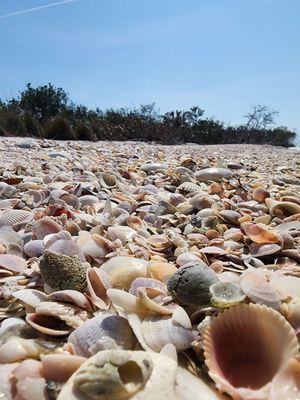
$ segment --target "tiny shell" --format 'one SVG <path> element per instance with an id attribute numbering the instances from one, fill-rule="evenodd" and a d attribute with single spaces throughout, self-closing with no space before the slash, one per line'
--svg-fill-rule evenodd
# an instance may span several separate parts
<path id="1" fill-rule="evenodd" d="M 238 285 L 230 282 L 217 282 L 210 286 L 210 291 L 212 295 L 211 302 L 213 306 L 223 308 L 227 308 L 237 304 L 243 301 L 246 297 Z"/>

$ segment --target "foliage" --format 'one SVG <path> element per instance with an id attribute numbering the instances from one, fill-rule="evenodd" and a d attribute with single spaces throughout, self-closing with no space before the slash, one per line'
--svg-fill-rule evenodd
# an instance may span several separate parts
<path id="1" fill-rule="evenodd" d="M 296 136 L 295 132 L 289 130 L 285 127 L 273 127 L 278 112 L 270 109 L 263 105 L 255 105 L 250 112 L 245 115 L 246 120 L 245 124 L 238 126 L 226 126 L 221 122 L 214 119 L 204 117 L 204 110 L 197 106 L 192 107 L 188 110 L 179 110 L 171 111 L 161 114 L 153 103 L 142 105 L 138 108 L 129 109 L 125 108 L 101 110 L 98 108 L 90 109 L 83 105 L 78 105 L 69 100 L 67 93 L 61 88 L 56 87 L 50 83 L 49 84 L 35 87 L 28 83 L 18 97 L 5 102 L 0 100 L 0 136 L 25 136 L 42 137 L 65 140 L 130 140 L 151 141 L 165 144 L 194 143 L 200 144 L 235 143 L 270 144 L 278 146 L 292 146 Z"/>
<path id="2" fill-rule="evenodd" d="M 76 138 L 71 126 L 67 119 L 61 116 L 57 116 L 50 122 L 46 129 L 46 137 L 50 139 L 71 140 L 75 140 Z"/>

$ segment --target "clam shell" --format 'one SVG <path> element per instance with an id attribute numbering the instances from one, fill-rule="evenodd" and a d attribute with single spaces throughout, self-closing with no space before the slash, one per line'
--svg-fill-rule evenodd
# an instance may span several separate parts
<path id="1" fill-rule="evenodd" d="M 106 312 L 100 314 L 85 322 L 71 333 L 68 339 L 68 343 L 71 343 L 74 347 L 77 354 L 81 356 L 89 357 L 97 352 L 101 350 L 114 349 L 118 348 L 123 349 L 132 349 L 136 343 L 136 339 L 126 319 L 110 312 Z"/>
<path id="2" fill-rule="evenodd" d="M 184 193 L 195 193 L 202 192 L 203 190 L 198 184 L 191 182 L 184 182 L 178 186 L 177 190 Z"/>
<path id="3" fill-rule="evenodd" d="M 177 268 L 173 265 L 165 262 L 157 261 L 155 262 L 150 262 L 148 268 L 150 276 L 154 279 L 164 282 L 172 275 L 177 271 Z"/>
<path id="4" fill-rule="evenodd" d="M 266 277 L 266 271 L 251 268 L 243 272 L 240 277 L 239 284 L 241 288 L 250 300 L 256 303 L 265 305 L 274 309 L 279 310 L 281 303 L 279 294 L 272 286 L 268 281 Z"/>
<path id="5" fill-rule="evenodd" d="M 227 393 L 234 399 L 264 399 L 268 398 L 269 385 L 275 375 L 286 366 L 290 359 L 298 353 L 299 349 L 297 338 L 292 328 L 278 312 L 264 306 L 251 304 L 247 305 L 241 304 L 226 310 L 215 319 L 205 331 L 203 341 L 203 345 L 206 364 L 209 370 L 209 374 L 216 384 L 218 389 Z"/>
<path id="6" fill-rule="evenodd" d="M 101 173 L 99 177 L 99 182 L 101 186 L 102 187 L 110 189 L 117 187 L 118 183 L 116 176 L 112 174 L 108 173 Z"/>
<path id="7" fill-rule="evenodd" d="M 40 257 L 43 253 L 45 248 L 44 245 L 43 240 L 34 240 L 30 241 L 24 245 L 24 253 L 29 257 Z"/>
<path id="8" fill-rule="evenodd" d="M 32 228 L 32 232 L 34 239 L 40 240 L 44 239 L 45 236 L 49 234 L 60 232 L 62 229 L 60 225 L 54 220 L 48 217 L 45 217 L 38 220 L 34 223 Z"/>
<path id="9" fill-rule="evenodd" d="M 265 201 L 266 204 L 269 209 L 271 216 L 275 216 L 282 217 L 288 216 L 300 213 L 300 205 L 297 204 L 292 202 L 282 201 L 278 201 L 274 199 L 270 198 L 266 198 Z"/>
<path id="10" fill-rule="evenodd" d="M 101 270 L 109 274 L 111 278 L 114 287 L 129 290 L 131 284 L 133 280 L 139 277 L 144 277 L 144 278 L 148 276 L 148 262 L 142 259 L 135 258 L 122 256 L 117 256 L 112 258 L 108 261 L 101 265 L 100 270 Z"/>
<path id="11" fill-rule="evenodd" d="M 52 293 L 48 295 L 48 299 L 54 301 L 64 302 L 73 304 L 74 305 L 83 309 L 91 311 L 91 304 L 87 297 L 82 293 L 78 291 L 74 290 L 63 290 L 59 291 L 53 292 Z"/>
<path id="12" fill-rule="evenodd" d="M 41 333 L 46 335 L 53 336 L 65 336 L 69 334 L 73 329 L 60 319 L 53 316 L 44 315 L 35 313 L 31 313 L 26 315 L 26 322 L 36 330 Z"/>
<path id="13" fill-rule="evenodd" d="M 269 229 L 268 229 L 266 225 L 262 224 L 254 224 L 250 222 L 246 222 L 241 225 L 244 230 L 246 235 L 254 242 L 259 244 L 276 243 L 280 242 L 281 238 L 276 232 L 273 232 Z"/>
<path id="14" fill-rule="evenodd" d="M 157 352 L 161 351 L 164 346 L 169 343 L 173 344 L 178 351 L 183 351 L 189 348 L 191 344 L 196 338 L 195 332 L 190 329 L 186 329 L 178 324 L 174 323 L 174 321 L 171 317 L 155 316 L 149 316 L 144 319 L 141 327 L 143 338 L 145 342 L 152 350 Z"/>
<path id="15" fill-rule="evenodd" d="M 232 171 L 228 169 L 224 168 L 218 168 L 212 167 L 210 168 L 206 168 L 196 172 L 194 175 L 196 179 L 200 182 L 217 181 L 224 179 L 228 179 L 232 177 L 233 175 Z"/>
<path id="16" fill-rule="evenodd" d="M 22 258 L 16 255 L 6 254 L 0 254 L 0 269 L 4 269 L 12 272 L 17 274 L 22 272 L 26 269 L 27 265 L 25 260 Z"/>

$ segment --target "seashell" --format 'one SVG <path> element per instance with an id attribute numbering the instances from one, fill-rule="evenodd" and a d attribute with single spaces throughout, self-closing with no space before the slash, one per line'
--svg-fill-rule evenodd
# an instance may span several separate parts
<path id="1" fill-rule="evenodd" d="M 119 288 L 129 290 L 131 284 L 133 280 L 139 277 L 148 277 L 148 262 L 142 259 L 135 258 L 122 256 L 115 256 L 100 266 L 100 270 L 101 270 L 109 274 L 111 278 L 113 286 Z"/>
<path id="2" fill-rule="evenodd" d="M 166 262 L 156 261 L 154 261 L 149 263 L 149 265 L 148 270 L 151 277 L 151 278 L 164 282 L 172 275 L 177 271 L 177 268 L 173 265 Z"/>
<path id="3" fill-rule="evenodd" d="M 13 370 L 17 367 L 18 364 L 14 363 L 12 364 L 6 364 L 0 365 L 0 378 L 1 396 L 6 400 L 13 400 L 14 398 L 13 394 L 11 378 Z"/>
<path id="4" fill-rule="evenodd" d="M 13 230 L 11 226 L 4 226 L 0 228 L 0 244 L 5 244 L 3 245 L 7 246 L 10 244 L 17 244 L 21 246 L 23 245 L 23 241 L 18 233 Z"/>
<path id="5" fill-rule="evenodd" d="M 118 239 L 122 241 L 123 247 L 127 242 L 132 240 L 134 234 L 136 234 L 135 230 L 129 227 L 123 226 L 112 226 L 107 229 L 107 234 L 110 240 L 114 241 Z"/>
<path id="6" fill-rule="evenodd" d="M 270 193 L 265 189 L 260 187 L 255 189 L 254 190 L 252 194 L 252 199 L 256 201 L 264 203 L 265 199 L 270 197 Z"/>
<path id="7" fill-rule="evenodd" d="M 218 181 L 222 179 L 228 179 L 232 177 L 233 175 L 232 171 L 228 169 L 224 168 L 220 168 L 210 167 L 212 168 L 207 168 L 197 171 L 194 175 L 196 179 L 200 182 L 217 181 Z"/>
<path id="8" fill-rule="evenodd" d="M 94 268 L 89 267 L 86 272 L 87 288 L 92 301 L 94 305 L 101 309 L 107 309 L 109 305 L 109 300 L 107 294 L 107 289 L 111 288 L 112 286 L 110 275 L 104 271 L 94 267 Z"/>
<path id="9" fill-rule="evenodd" d="M 33 358 L 37 359 L 41 354 L 52 352 L 54 347 L 51 343 L 50 347 L 47 342 L 38 341 L 34 339 L 26 339 L 19 337 L 10 337 L 5 343 L 0 346 L 0 363 L 10 363 L 22 360 L 28 358 Z"/>
<path id="10" fill-rule="evenodd" d="M 83 323 L 71 333 L 67 342 L 72 344 L 77 354 L 81 356 L 89 357 L 101 350 L 116 349 L 126 349 L 126 350 L 134 348 L 136 343 L 136 339 L 126 319 L 116 314 L 109 312 L 104 312 Z"/>
<path id="11" fill-rule="evenodd" d="M 164 251 L 172 246 L 170 242 L 169 239 L 162 235 L 151 235 L 147 240 L 147 242 L 153 250 L 158 251 Z"/>
<path id="12" fill-rule="evenodd" d="M 4 269 L 12 272 L 17 274 L 22 272 L 26 269 L 27 265 L 25 260 L 22 258 L 16 255 L 6 254 L 0 254 L 0 269 Z"/>
<path id="13" fill-rule="evenodd" d="M 147 162 L 149 163 L 145 163 L 140 166 L 141 171 L 145 171 L 147 173 L 162 171 L 164 171 L 168 169 L 168 165 L 166 164 L 161 163 L 157 163 Z"/>
<path id="14" fill-rule="evenodd" d="M 300 363 L 299 358 L 294 358 L 289 361 L 286 367 L 277 374 L 272 381 L 270 391 L 270 400 L 280 400 L 284 399 L 289 400 L 299 400 L 300 386 Z"/>
<path id="15" fill-rule="evenodd" d="M 275 232 L 274 232 L 267 228 L 267 226 L 263 224 L 254 224 L 250 222 L 245 222 L 241 225 L 246 235 L 254 242 L 259 244 L 278 243 L 281 241 L 281 237 Z"/>
<path id="16" fill-rule="evenodd" d="M 144 319 L 141 329 L 143 337 L 146 343 L 152 350 L 157 352 L 161 351 L 163 347 L 167 344 L 173 344 L 178 351 L 183 351 L 189 348 L 191 344 L 196 338 L 197 333 L 190 329 L 186 329 L 173 321 L 172 317 L 158 316 L 149 316 Z"/>
<path id="17" fill-rule="evenodd" d="M 176 260 L 176 264 L 180 266 L 182 266 L 189 263 L 195 263 L 200 262 L 200 264 L 202 260 L 197 256 L 193 253 L 189 252 L 186 252 L 179 255 Z"/>
<path id="18" fill-rule="evenodd" d="M 213 270 L 203 263 L 204 264 L 196 263 L 191 263 L 179 268 L 176 273 L 171 276 L 167 284 L 168 290 L 173 298 L 180 304 L 187 305 L 193 305 L 202 306 L 210 303 L 211 295 L 209 288 L 214 283 L 218 282 L 218 276 Z"/>
<path id="19" fill-rule="evenodd" d="M 48 217 L 44 217 L 34 222 L 32 229 L 33 238 L 38 240 L 42 240 L 48 234 L 60 232 L 62 229 L 60 225 L 54 220 Z"/>
<path id="20" fill-rule="evenodd" d="M 217 282 L 211 285 L 209 289 L 212 295 L 211 300 L 211 304 L 216 307 L 223 308 L 228 308 L 237 304 L 245 300 L 246 296 L 242 291 L 239 286 L 231 282 Z"/>
<path id="21" fill-rule="evenodd" d="M 137 297 L 123 290 L 117 289 L 112 288 L 107 290 L 107 294 L 111 301 L 115 307 L 119 307 L 127 313 L 136 313 L 141 314 L 146 312 L 147 310 L 140 303 L 139 305 L 138 299 Z"/>
<path id="22" fill-rule="evenodd" d="M 269 385 L 275 375 L 286 366 L 290 359 L 298 353 L 299 349 L 297 338 L 292 328 L 278 312 L 264 306 L 251 304 L 240 304 L 225 311 L 212 321 L 204 333 L 203 344 L 205 360 L 210 376 L 215 382 L 219 390 L 227 393 L 234 399 L 268 399 Z"/>
<path id="23" fill-rule="evenodd" d="M 44 250 L 44 245 L 43 240 L 32 240 L 30 241 L 24 245 L 24 253 L 29 257 L 39 257 L 43 254 Z"/>
<path id="24" fill-rule="evenodd" d="M 177 188 L 177 190 L 183 193 L 195 193 L 202 192 L 203 190 L 198 184 L 191 182 L 182 182 Z"/>
<path id="25" fill-rule="evenodd" d="M 60 240 L 72 240 L 72 238 L 71 234 L 67 231 L 62 230 L 56 233 L 46 235 L 43 240 L 44 243 L 46 248 L 47 249 Z"/>
<path id="26" fill-rule="evenodd" d="M 286 303 L 283 303 L 281 307 L 281 312 L 293 327 L 296 329 L 300 328 L 300 297 L 293 297 L 291 300 Z"/>
<path id="27" fill-rule="evenodd" d="M 29 306 L 33 308 L 36 308 L 39 304 L 47 299 L 47 295 L 42 292 L 39 291 L 34 289 L 22 289 L 12 293 L 12 296 Z"/>
<path id="28" fill-rule="evenodd" d="M 110 173 L 101 173 L 99 177 L 99 182 L 101 186 L 102 187 L 110 189 L 116 188 L 118 184 L 116 176 Z"/>
<path id="29" fill-rule="evenodd" d="M 274 309 L 279 310 L 281 304 L 280 297 L 278 293 L 266 279 L 266 272 L 262 270 L 252 268 L 243 272 L 240 277 L 239 282 L 240 287 L 250 300 L 256 303 L 265 305 Z"/>
<path id="30" fill-rule="evenodd" d="M 52 245 L 48 246 L 48 242 L 45 247 L 49 251 L 53 252 L 66 255 L 69 256 L 76 256 L 80 259 L 81 263 L 86 261 L 84 254 L 78 245 L 78 244 L 74 243 L 72 239 L 70 240 L 65 240 L 61 239 L 63 240 L 58 240 L 53 243 Z"/>
<path id="31" fill-rule="evenodd" d="M 150 355 L 146 352 L 142 351 L 107 350 L 99 352 L 85 362 L 70 379 L 63 388 L 57 400 L 62 400 L 66 399 L 71 400 L 95 399 L 102 400 L 127 399 L 131 398 L 138 392 L 143 389 L 151 374 L 153 369 L 153 362 Z"/>
<path id="32" fill-rule="evenodd" d="M 42 275 L 44 282 L 52 288 L 54 289 L 58 288 L 62 290 L 67 289 L 76 290 L 81 291 L 85 289 L 86 285 L 86 271 L 84 265 L 82 264 L 77 256 L 73 256 L 73 257 L 57 253 L 51 252 L 48 250 L 46 250 L 41 258 L 40 257 L 39 263 L 40 271 Z"/>
<path id="33" fill-rule="evenodd" d="M 4 212 L 0 214 L 0 227 L 7 226 L 15 226 L 19 224 L 25 224 L 31 220 L 32 220 L 34 215 L 31 211 L 19 210 L 10 210 Z"/>
<path id="34" fill-rule="evenodd" d="M 253 256 L 257 258 L 264 257 L 266 256 L 275 254 L 281 251 L 281 246 L 278 246 L 280 245 L 274 243 L 270 244 L 262 244 L 252 243 L 249 247 L 250 251 Z"/>
<path id="35" fill-rule="evenodd" d="M 80 356 L 68 354 L 48 354 L 46 355 L 41 355 L 41 362 L 43 370 L 43 375 L 47 381 L 48 380 L 59 382 L 65 382 L 69 379 L 72 374 L 76 372 L 79 367 L 86 361 L 86 358 Z"/>
<path id="36" fill-rule="evenodd" d="M 79 207 L 86 206 L 94 206 L 100 203 L 100 201 L 98 197 L 94 195 L 84 195 L 78 198 L 79 206 Z"/>
<path id="37" fill-rule="evenodd" d="M 132 283 L 130 287 L 129 292 L 136 297 L 138 288 L 146 288 L 147 292 L 147 293 L 151 298 L 155 297 L 159 295 L 167 295 L 167 289 L 165 285 L 160 281 L 156 279 L 148 278 L 136 278 Z"/>
<path id="38" fill-rule="evenodd" d="M 201 210 L 208 208 L 210 208 L 213 201 L 211 197 L 206 194 L 200 193 L 199 193 L 190 198 L 189 200 L 189 204 L 195 209 L 200 211 Z"/>
<path id="39" fill-rule="evenodd" d="M 300 213 L 300 205 L 297 204 L 292 202 L 280 201 L 271 198 L 267 198 L 266 197 L 265 202 L 270 212 L 271 216 L 274 216 L 282 218 L 288 216 L 289 216 Z"/>
<path id="40" fill-rule="evenodd" d="M 64 193 L 58 198 L 61 200 L 62 200 L 68 205 L 74 208 L 78 208 L 79 202 L 77 196 L 73 194 L 69 193 Z"/>
<path id="41" fill-rule="evenodd" d="M 66 303 L 69 303 L 86 310 L 91 311 L 91 304 L 87 297 L 82 293 L 78 291 L 74 290 L 61 290 L 59 291 L 53 292 L 49 294 L 47 298 L 50 300 L 55 301 Z"/>
<path id="42" fill-rule="evenodd" d="M 145 287 L 140 287 L 136 289 L 137 295 L 137 306 L 142 308 L 140 309 L 146 309 L 148 314 L 150 314 L 169 315 L 173 313 L 173 310 L 156 302 L 149 297 L 147 291 Z"/>
<path id="43" fill-rule="evenodd" d="M 212 255 L 219 256 L 226 255 L 227 253 L 225 250 L 220 247 L 214 246 L 208 246 L 199 250 L 200 252 L 201 253 L 207 255 Z"/>
<path id="44" fill-rule="evenodd" d="M 70 334 L 73 329 L 60 319 L 56 317 L 34 313 L 29 313 L 26 317 L 26 322 L 36 330 L 41 333 L 46 335 L 53 336 L 65 336 Z"/>
<path id="45" fill-rule="evenodd" d="M 289 222 L 284 222 L 276 226 L 274 229 L 281 234 L 287 233 L 300 232 L 300 222 L 298 221 L 291 221 Z"/>

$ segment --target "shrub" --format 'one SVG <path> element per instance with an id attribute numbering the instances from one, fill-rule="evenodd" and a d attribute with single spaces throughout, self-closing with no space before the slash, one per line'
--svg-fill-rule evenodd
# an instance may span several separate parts
<path id="1" fill-rule="evenodd" d="M 48 139 L 67 140 L 76 140 L 75 134 L 74 133 L 69 122 L 63 117 L 59 116 L 55 118 L 49 123 L 49 124 L 46 129 L 46 136 Z"/>
<path id="2" fill-rule="evenodd" d="M 77 139 L 80 140 L 93 141 L 97 141 L 97 136 L 89 125 L 81 122 L 77 123 L 77 124 L 75 128 L 75 134 Z"/>

